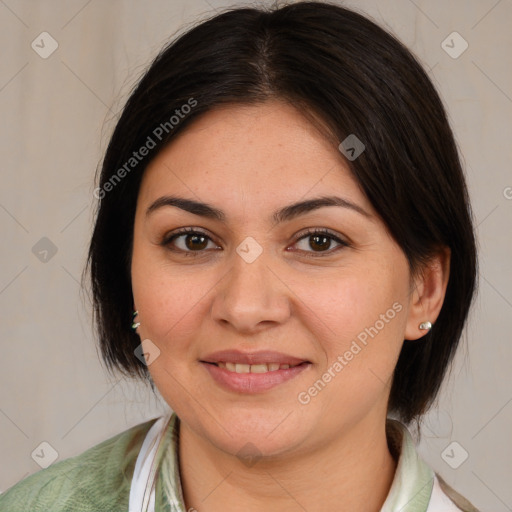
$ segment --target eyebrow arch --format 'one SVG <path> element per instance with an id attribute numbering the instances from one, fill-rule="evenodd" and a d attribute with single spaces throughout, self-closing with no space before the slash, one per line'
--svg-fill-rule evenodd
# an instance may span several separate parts
<path id="1" fill-rule="evenodd" d="M 274 223 L 280 223 L 291 220 L 297 217 L 326 206 L 336 206 L 350 209 L 370 219 L 372 216 L 368 212 L 358 205 L 346 199 L 336 196 L 322 196 L 322 197 L 310 199 L 288 205 L 274 212 L 271 217 Z M 200 202 L 187 198 L 176 196 L 162 196 L 153 202 L 146 211 L 146 216 L 163 207 L 168 206 L 176 207 L 196 215 L 226 223 L 226 216 L 224 212 L 206 203 Z"/>

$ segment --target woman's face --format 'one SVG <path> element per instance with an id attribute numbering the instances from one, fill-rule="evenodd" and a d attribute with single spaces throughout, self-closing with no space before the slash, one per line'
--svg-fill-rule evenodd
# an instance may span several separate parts
<path id="1" fill-rule="evenodd" d="M 351 175 L 343 158 L 293 107 L 274 101 L 254 106 L 228 106 L 207 113 L 191 125 L 150 163 L 142 180 L 135 219 L 132 270 L 134 304 L 139 313 L 139 334 L 146 352 L 151 354 L 149 371 L 162 396 L 181 419 L 197 435 L 227 453 L 235 454 L 250 442 L 256 452 L 267 455 L 295 454 L 327 445 L 345 432 L 368 432 L 384 422 L 392 375 L 403 343 L 411 298 L 409 271 L 406 258 Z M 211 353 L 228 350 L 249 354 L 270 351 L 280 353 L 263 355 L 264 362 L 275 363 L 296 357 L 293 363 L 307 361 L 295 369 L 243 365 L 226 369 L 210 363 L 231 359 Z M 211 210 L 195 206 L 195 214 L 166 202 L 170 196 L 204 204 L 222 213 L 222 220 L 205 214 Z M 339 205 L 288 208 L 294 204 L 330 196 L 339 198 Z M 184 227 L 194 233 L 171 237 Z M 328 235 L 307 233 L 327 229 Z M 233 364 L 244 359 L 235 353 Z"/>

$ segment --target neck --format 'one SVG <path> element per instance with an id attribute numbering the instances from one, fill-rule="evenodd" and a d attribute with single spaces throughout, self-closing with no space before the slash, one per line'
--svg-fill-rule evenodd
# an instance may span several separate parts
<path id="1" fill-rule="evenodd" d="M 394 478 L 397 462 L 389 450 L 386 435 L 385 420 L 375 428 L 375 423 L 364 421 L 355 425 L 341 436 L 298 455 L 258 459 L 253 465 L 245 464 L 236 457 L 218 449 L 180 422 L 179 447 L 180 474 L 186 510 L 195 509 L 201 512 L 234 512 L 242 509 L 248 512 L 263 510 L 285 512 L 304 510 L 309 512 L 331 510 L 364 510 L 370 512 L 379 512 L 386 498 Z"/>

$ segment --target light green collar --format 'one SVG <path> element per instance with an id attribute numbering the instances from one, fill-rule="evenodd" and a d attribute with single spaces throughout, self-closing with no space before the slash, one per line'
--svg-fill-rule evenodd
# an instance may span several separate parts
<path id="1" fill-rule="evenodd" d="M 380 512 L 426 512 L 429 504 L 434 483 L 434 472 L 423 460 L 416 451 L 415 444 L 406 426 L 394 419 L 387 418 L 386 425 L 388 440 L 399 454 L 398 463 L 393 481 L 387 497 Z"/>

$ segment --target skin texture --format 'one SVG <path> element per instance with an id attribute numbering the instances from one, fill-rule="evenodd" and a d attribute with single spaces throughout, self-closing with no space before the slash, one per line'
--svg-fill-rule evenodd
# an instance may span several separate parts
<path id="1" fill-rule="evenodd" d="M 163 398 L 180 417 L 180 470 L 186 505 L 201 511 L 271 511 L 380 510 L 393 480 L 396 464 L 387 446 L 385 424 L 391 379 L 404 339 L 421 344 L 419 324 L 427 319 L 434 323 L 441 308 L 448 278 L 449 250 L 440 253 L 419 277 L 411 278 L 406 258 L 351 175 L 342 155 L 291 105 L 275 101 L 250 106 L 230 105 L 208 112 L 188 127 L 150 163 L 143 177 L 136 210 L 132 267 L 134 307 L 138 310 L 140 340 L 149 339 L 161 352 L 148 368 Z M 234 348 L 245 351 L 275 350 L 313 362 L 311 366 L 296 377 L 265 392 L 250 395 L 221 389 L 199 361 L 213 351 Z M 298 394 L 307 390 L 346 352 L 364 329 L 372 326 L 396 304 L 402 307 L 359 351 L 308 404 L 299 403 Z M 372 216 L 368 218 L 351 209 L 334 206 L 324 207 L 280 224 L 273 224 L 271 213 L 293 202 L 335 194 L 356 203 Z M 224 211 L 226 222 L 205 218 L 168 205 L 146 214 L 146 210 L 160 196 L 173 194 L 204 202 Z M 202 244 L 183 236 L 162 247 L 163 237 L 182 227 L 196 227 L 211 238 Z M 334 241 L 320 241 L 320 246 L 302 233 L 308 228 L 328 228 L 350 245 L 345 247 Z M 250 235 L 264 251 L 249 264 L 235 250 Z M 250 441 L 260 458 L 251 467 L 235 454 Z M 199 246 L 200 256 L 185 256 Z"/>

